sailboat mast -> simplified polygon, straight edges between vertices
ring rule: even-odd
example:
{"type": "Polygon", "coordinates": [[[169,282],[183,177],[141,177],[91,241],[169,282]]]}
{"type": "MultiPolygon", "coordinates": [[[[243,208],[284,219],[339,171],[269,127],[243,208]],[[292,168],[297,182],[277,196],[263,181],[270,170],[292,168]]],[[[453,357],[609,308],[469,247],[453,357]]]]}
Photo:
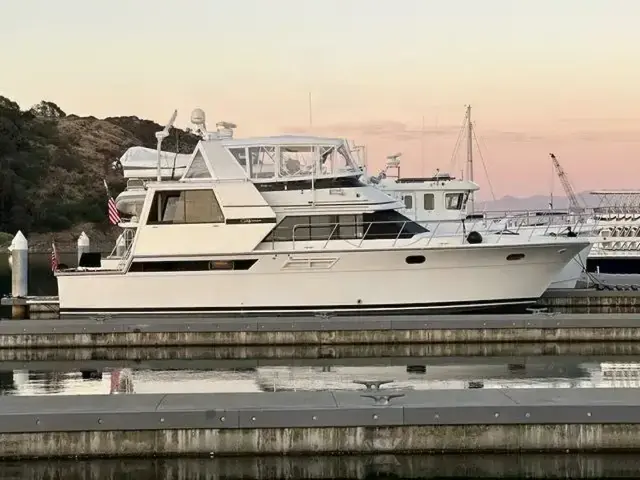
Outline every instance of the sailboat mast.
{"type": "MultiPolygon", "coordinates": [[[[474,182],[473,167],[473,129],[471,117],[471,107],[472,106],[468,105],[466,114],[467,118],[467,126],[468,130],[467,135],[467,177],[470,181],[474,182]]],[[[469,196],[469,202],[470,212],[474,214],[474,192],[471,192],[469,196]]]]}
{"type": "Polygon", "coordinates": [[[424,138],[425,120],[424,115],[422,116],[421,131],[420,143],[421,153],[421,175],[424,176],[424,138]]]}

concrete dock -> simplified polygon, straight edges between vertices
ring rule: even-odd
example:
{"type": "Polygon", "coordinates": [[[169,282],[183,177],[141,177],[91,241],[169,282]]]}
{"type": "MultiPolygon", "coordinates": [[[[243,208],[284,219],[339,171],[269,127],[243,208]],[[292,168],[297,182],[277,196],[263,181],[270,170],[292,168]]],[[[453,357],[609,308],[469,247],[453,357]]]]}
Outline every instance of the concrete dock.
{"type": "Polygon", "coordinates": [[[323,454],[341,453],[364,454],[440,452],[640,451],[640,389],[526,389],[399,391],[383,388],[361,391],[137,395],[0,397],[0,458],[200,455],[323,454]]]}
{"type": "Polygon", "coordinates": [[[630,313],[637,312],[640,308],[640,286],[634,285],[616,285],[608,287],[601,287],[601,289],[591,288],[557,289],[547,290],[537,302],[539,306],[548,308],[558,312],[589,313],[619,313],[623,312],[630,313]]]}
{"type": "Polygon", "coordinates": [[[531,313],[508,315],[425,315],[378,317],[369,316],[315,317],[249,317],[245,318],[169,317],[146,318],[117,316],[80,319],[17,320],[0,320],[0,348],[68,348],[180,346],[291,345],[446,343],[530,342],[612,342],[640,340],[640,314],[559,314],[531,313]]]}

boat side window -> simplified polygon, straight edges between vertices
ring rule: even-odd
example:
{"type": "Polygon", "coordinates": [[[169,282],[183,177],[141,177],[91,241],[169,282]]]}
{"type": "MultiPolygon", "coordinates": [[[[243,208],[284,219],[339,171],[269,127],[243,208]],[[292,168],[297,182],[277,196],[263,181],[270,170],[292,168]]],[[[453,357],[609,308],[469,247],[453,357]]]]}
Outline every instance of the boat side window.
{"type": "Polygon", "coordinates": [[[405,206],[406,209],[413,209],[413,196],[411,195],[405,195],[403,198],[403,199],[405,206]]]}
{"type": "Polygon", "coordinates": [[[284,218],[264,240],[268,242],[277,241],[300,241],[319,240],[324,241],[330,238],[334,240],[340,239],[344,240],[361,239],[366,233],[366,239],[385,239],[410,238],[417,234],[429,231],[396,211],[392,210],[353,215],[288,216],[284,218]]]}
{"type": "Polygon", "coordinates": [[[424,210],[434,210],[435,204],[434,198],[434,194],[430,193],[426,193],[423,200],[424,204],[424,210]]]}
{"type": "Polygon", "coordinates": [[[301,146],[297,145],[287,146],[280,146],[280,162],[279,171],[281,177],[310,176],[314,170],[314,164],[317,160],[316,153],[313,146],[301,146]]]}
{"type": "Polygon", "coordinates": [[[411,220],[397,211],[393,210],[385,210],[364,214],[363,219],[365,235],[365,239],[369,240],[376,239],[385,239],[410,238],[417,234],[428,232],[426,228],[411,220]]]}
{"type": "Polygon", "coordinates": [[[364,230],[362,215],[342,215],[338,217],[333,217],[334,219],[339,220],[339,224],[332,238],[344,239],[345,240],[362,238],[364,230]]]}
{"type": "Polygon", "coordinates": [[[233,155],[237,162],[242,166],[246,168],[246,151],[245,147],[235,147],[233,148],[229,148],[229,152],[233,155]]]}
{"type": "Polygon", "coordinates": [[[187,171],[184,176],[186,178],[211,178],[211,174],[207,165],[200,151],[198,151],[187,171]]]}
{"type": "Polygon", "coordinates": [[[224,217],[222,211],[213,191],[214,190],[186,190],[182,191],[158,191],[155,193],[149,214],[147,224],[189,224],[212,223],[224,223],[224,217]]]}
{"type": "Polygon", "coordinates": [[[329,237],[333,240],[338,239],[350,239],[361,238],[363,233],[363,223],[361,215],[317,215],[313,216],[291,216],[285,217],[263,241],[298,241],[319,240],[326,241],[329,237]]]}
{"type": "Polygon", "coordinates": [[[466,209],[467,205],[471,192],[465,192],[464,194],[462,206],[461,210],[462,209],[466,209]]]}
{"type": "Polygon", "coordinates": [[[460,210],[463,208],[464,194],[462,193],[447,193],[445,196],[445,208],[449,210],[460,210]]]}
{"type": "Polygon", "coordinates": [[[251,161],[251,178],[260,179],[269,179],[275,177],[276,167],[276,151],[275,147],[269,146],[256,146],[248,148],[250,161],[251,161]]]}

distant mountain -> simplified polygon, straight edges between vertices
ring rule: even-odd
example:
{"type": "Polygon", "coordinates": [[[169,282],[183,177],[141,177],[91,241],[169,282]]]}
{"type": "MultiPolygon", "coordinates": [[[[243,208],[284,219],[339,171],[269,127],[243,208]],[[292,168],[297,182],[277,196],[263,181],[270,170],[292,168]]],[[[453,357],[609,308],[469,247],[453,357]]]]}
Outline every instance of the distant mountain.
{"type": "MultiPolygon", "coordinates": [[[[506,196],[493,201],[476,202],[476,211],[493,211],[516,210],[548,210],[550,199],[548,195],[534,195],[536,196],[524,197],[506,196]]],[[[599,205],[600,200],[588,192],[577,193],[580,202],[587,207],[594,207],[599,205]]],[[[569,203],[567,198],[563,196],[553,196],[553,205],[554,209],[566,209],[569,203]]]]}

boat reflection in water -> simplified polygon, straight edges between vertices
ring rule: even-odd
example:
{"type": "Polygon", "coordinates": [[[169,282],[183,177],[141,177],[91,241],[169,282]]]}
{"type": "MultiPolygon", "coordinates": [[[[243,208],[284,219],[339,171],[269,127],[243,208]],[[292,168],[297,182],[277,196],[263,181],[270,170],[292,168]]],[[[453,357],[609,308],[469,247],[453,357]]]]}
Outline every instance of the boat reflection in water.
{"type": "Polygon", "coordinates": [[[390,380],[393,388],[420,390],[442,389],[491,388],[640,388],[640,359],[636,356],[627,356],[627,362],[581,361],[579,357],[567,357],[557,356],[483,360],[472,358],[466,359],[405,359],[406,365],[350,365],[348,359],[321,366],[268,366],[239,369],[165,370],[125,368],[111,368],[105,371],[55,371],[43,372],[23,370],[0,371],[0,395],[74,395],[194,393],[352,390],[364,388],[353,381],[372,380],[390,380]]]}

